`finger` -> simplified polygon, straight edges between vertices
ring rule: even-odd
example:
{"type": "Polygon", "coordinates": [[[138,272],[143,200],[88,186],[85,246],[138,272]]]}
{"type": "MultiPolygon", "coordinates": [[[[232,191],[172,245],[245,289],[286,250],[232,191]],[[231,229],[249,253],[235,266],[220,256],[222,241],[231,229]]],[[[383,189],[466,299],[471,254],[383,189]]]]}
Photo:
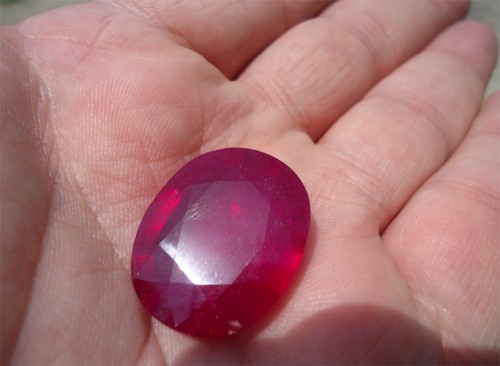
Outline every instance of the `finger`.
{"type": "Polygon", "coordinates": [[[264,111],[257,120],[267,122],[274,133],[281,134],[283,130],[296,129],[304,130],[316,141],[332,123],[357,101],[381,78],[427,44],[439,31],[465,14],[468,2],[459,1],[375,1],[343,1],[332,5],[318,17],[302,24],[289,31],[252,63],[239,80],[250,85],[262,95],[264,111]]]}
{"type": "Polygon", "coordinates": [[[402,66],[378,85],[359,103],[344,116],[325,135],[320,142],[320,151],[326,158],[322,167],[332,177],[341,176],[330,195],[343,198],[346,204],[356,204],[365,214],[358,218],[364,227],[374,231],[382,231],[418,187],[443,164],[462,139],[480,107],[485,86],[494,66],[497,47],[494,35],[490,28],[480,23],[463,22],[449,28],[441,35],[421,54],[402,66]]]}
{"type": "Polygon", "coordinates": [[[500,227],[498,221],[500,206],[500,92],[496,92],[488,101],[464,141],[451,158],[416,194],[385,232],[383,240],[413,291],[419,304],[429,316],[430,322],[439,326],[445,348],[449,349],[448,364],[497,364],[500,336],[498,332],[499,316],[498,310],[499,300],[498,273],[500,227]],[[457,351],[465,348],[468,352],[457,351]]]}
{"type": "Polygon", "coordinates": [[[218,1],[214,0],[206,1],[176,1],[110,0],[105,2],[112,4],[118,8],[138,16],[176,36],[179,43],[198,52],[230,78],[239,73],[242,68],[258,53],[286,30],[302,20],[317,14],[320,10],[328,5],[329,1],[291,1],[285,0],[248,2],[218,1]]]}

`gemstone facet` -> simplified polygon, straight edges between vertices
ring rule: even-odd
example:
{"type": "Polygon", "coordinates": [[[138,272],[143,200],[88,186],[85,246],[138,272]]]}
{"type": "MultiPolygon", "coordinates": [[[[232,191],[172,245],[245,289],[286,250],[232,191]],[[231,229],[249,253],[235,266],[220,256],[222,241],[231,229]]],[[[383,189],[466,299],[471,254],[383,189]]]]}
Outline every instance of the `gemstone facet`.
{"type": "Polygon", "coordinates": [[[171,328],[190,335],[202,337],[221,337],[240,332],[255,323],[274,305],[289,284],[301,260],[307,239],[310,222],[310,207],[307,193],[301,181],[289,167],[270,155],[250,149],[230,148],[215,151],[199,156],[184,166],[170,179],[151,204],[141,222],[134,244],[131,268],[133,284],[141,302],[152,315],[171,328]]]}

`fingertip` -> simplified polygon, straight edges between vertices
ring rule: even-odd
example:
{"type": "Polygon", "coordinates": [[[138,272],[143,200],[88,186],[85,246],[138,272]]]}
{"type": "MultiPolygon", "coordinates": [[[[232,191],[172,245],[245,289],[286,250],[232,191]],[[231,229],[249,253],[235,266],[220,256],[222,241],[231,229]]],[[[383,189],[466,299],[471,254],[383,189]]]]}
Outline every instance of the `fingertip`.
{"type": "Polygon", "coordinates": [[[451,53],[469,63],[479,75],[485,84],[488,82],[497,60],[498,48],[498,42],[494,31],[486,24],[476,21],[462,21],[450,27],[441,35],[437,38],[428,46],[427,50],[451,53]]]}

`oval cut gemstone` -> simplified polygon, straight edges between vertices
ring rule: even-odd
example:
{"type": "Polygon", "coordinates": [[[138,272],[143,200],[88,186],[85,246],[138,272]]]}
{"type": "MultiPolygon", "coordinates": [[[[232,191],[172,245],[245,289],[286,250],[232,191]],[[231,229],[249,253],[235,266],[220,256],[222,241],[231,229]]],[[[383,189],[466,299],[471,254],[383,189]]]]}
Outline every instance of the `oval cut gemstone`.
{"type": "Polygon", "coordinates": [[[230,148],[215,151],[199,156],[180,169],[161,190],[146,212],[138,230],[133,249],[131,270],[134,287],[141,302],[152,315],[171,328],[190,335],[202,337],[222,337],[242,331],[256,322],[274,305],[289,284],[301,260],[307,239],[310,222],[310,207],[307,193],[301,181],[289,167],[272,156],[250,149],[230,148]]]}

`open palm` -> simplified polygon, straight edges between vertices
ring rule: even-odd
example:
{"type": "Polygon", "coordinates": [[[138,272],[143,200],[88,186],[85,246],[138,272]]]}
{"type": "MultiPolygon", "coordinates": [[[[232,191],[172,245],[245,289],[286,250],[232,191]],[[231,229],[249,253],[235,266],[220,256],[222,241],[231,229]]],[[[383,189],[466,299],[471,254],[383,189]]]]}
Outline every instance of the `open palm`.
{"type": "Polygon", "coordinates": [[[496,42],[489,28],[469,21],[451,25],[468,11],[465,1],[341,1],[337,3],[269,1],[258,2],[109,0],[83,4],[36,16],[15,27],[1,29],[2,118],[2,363],[122,364],[262,364],[498,362],[499,261],[499,94],[493,96],[480,112],[484,88],[495,62],[496,42]],[[248,147],[267,152],[291,166],[305,184],[311,198],[312,229],[304,260],[288,292],[266,317],[246,332],[226,339],[202,340],[179,334],[151,318],[137,299],[130,278],[130,258],[134,237],[140,221],[151,200],[171,176],[188,161],[204,152],[227,147],[248,147]]]}

